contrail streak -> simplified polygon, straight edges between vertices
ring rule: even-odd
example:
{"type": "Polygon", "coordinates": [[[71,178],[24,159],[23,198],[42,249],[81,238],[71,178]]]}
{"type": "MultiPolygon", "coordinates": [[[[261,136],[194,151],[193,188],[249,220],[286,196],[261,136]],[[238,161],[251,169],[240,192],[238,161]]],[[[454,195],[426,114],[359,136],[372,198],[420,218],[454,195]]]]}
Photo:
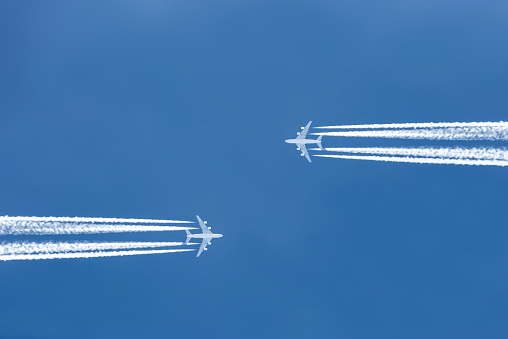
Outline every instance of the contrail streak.
{"type": "Polygon", "coordinates": [[[195,249],[169,249],[165,250],[139,250],[125,251],[87,252],[65,253],[36,254],[18,254],[6,255],[0,256],[0,261],[23,260],[31,260],[54,259],[79,258],[93,258],[102,257],[125,256],[137,255],[152,254],[162,254],[166,253],[181,252],[192,251],[195,249]]]}
{"type": "Polygon", "coordinates": [[[504,161],[494,160],[456,159],[428,158],[397,157],[383,156],[366,156],[344,155],[313,155],[319,157],[339,158],[344,159],[367,160],[390,162],[414,163],[425,164],[446,164],[465,165],[502,166],[508,166],[508,162],[504,161]]]}
{"type": "Polygon", "coordinates": [[[390,138],[407,139],[447,140],[497,140],[508,141],[508,127],[488,127],[471,127],[449,128],[422,129],[402,130],[383,130],[361,131],[322,132],[311,134],[315,135],[329,136],[350,137],[390,138]]]}
{"type": "Polygon", "coordinates": [[[181,242],[45,242],[41,243],[35,242],[15,242],[13,243],[4,243],[0,245],[0,255],[24,254],[43,253],[74,252],[97,251],[148,248],[155,248],[177,246],[185,244],[181,242]]]}
{"type": "Polygon", "coordinates": [[[379,129],[387,129],[410,128],[432,128],[455,127],[508,127],[508,122],[457,122],[447,123],[443,122],[437,123],[406,123],[384,124],[377,124],[355,125],[329,126],[314,127],[320,129],[379,129]]]}
{"type": "Polygon", "coordinates": [[[57,222],[76,223],[80,222],[89,223],[118,223],[127,224],[131,223],[166,224],[191,223],[195,223],[190,221],[168,220],[146,219],[136,219],[114,218],[99,218],[77,217],[20,217],[0,216],[0,222],[5,221],[21,221],[44,222],[57,222]]]}
{"type": "Polygon", "coordinates": [[[0,221],[0,235],[58,235],[81,234],[121,233],[130,232],[150,232],[173,231],[196,229],[191,227],[173,226],[132,225],[127,225],[115,224],[111,225],[103,224],[81,224],[52,222],[24,221],[0,221]]]}
{"type": "MultiPolygon", "coordinates": [[[[467,159],[490,160],[508,161],[508,150],[501,148],[436,148],[385,148],[373,147],[371,148],[325,148],[325,151],[344,153],[357,153],[398,156],[423,157],[446,158],[467,159]]],[[[321,150],[318,148],[313,148],[312,150],[321,150]]]]}

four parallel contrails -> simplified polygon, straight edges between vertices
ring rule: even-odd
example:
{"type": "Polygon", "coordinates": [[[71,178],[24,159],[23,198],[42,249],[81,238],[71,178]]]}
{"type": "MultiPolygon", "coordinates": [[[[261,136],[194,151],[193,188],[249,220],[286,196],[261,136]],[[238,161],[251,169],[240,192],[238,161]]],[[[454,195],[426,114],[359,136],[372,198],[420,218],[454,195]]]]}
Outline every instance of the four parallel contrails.
{"type": "MultiPolygon", "coordinates": [[[[373,138],[438,140],[465,141],[477,141],[481,140],[496,141],[508,141],[508,122],[459,122],[383,124],[350,125],[338,126],[327,126],[315,127],[319,129],[327,129],[332,131],[308,133],[312,135],[319,135],[319,142],[323,136],[373,138]]],[[[319,157],[397,162],[437,164],[508,166],[508,152],[505,148],[485,147],[466,148],[462,147],[422,147],[418,148],[404,147],[396,148],[392,147],[324,148],[319,143],[319,148],[311,148],[312,151],[325,151],[333,154],[318,154],[319,157]]],[[[315,143],[318,140],[306,139],[306,133],[303,139],[304,144],[315,143]]],[[[285,140],[296,144],[297,139],[285,140]]],[[[302,155],[308,151],[302,149],[302,155]]],[[[308,153],[305,156],[310,160],[308,153]]]]}
{"type": "Polygon", "coordinates": [[[171,223],[182,224],[188,224],[193,222],[185,221],[140,219],[100,218],[34,217],[13,217],[5,216],[0,218],[0,235],[57,235],[80,234],[138,232],[170,231],[185,230],[188,236],[186,243],[180,242],[67,242],[63,241],[57,242],[53,241],[45,242],[13,242],[0,244],[0,261],[15,260],[55,259],[70,258],[87,258],[166,253],[191,251],[195,249],[162,249],[169,247],[176,247],[186,245],[198,245],[189,241],[189,233],[191,238],[202,238],[202,243],[198,255],[211,243],[211,239],[222,237],[222,235],[212,233],[202,220],[197,216],[198,221],[202,230],[202,234],[190,234],[189,231],[195,227],[175,226],[167,225],[171,223]],[[166,225],[156,225],[161,223],[166,225]],[[123,224],[127,222],[132,224],[123,224]]]}

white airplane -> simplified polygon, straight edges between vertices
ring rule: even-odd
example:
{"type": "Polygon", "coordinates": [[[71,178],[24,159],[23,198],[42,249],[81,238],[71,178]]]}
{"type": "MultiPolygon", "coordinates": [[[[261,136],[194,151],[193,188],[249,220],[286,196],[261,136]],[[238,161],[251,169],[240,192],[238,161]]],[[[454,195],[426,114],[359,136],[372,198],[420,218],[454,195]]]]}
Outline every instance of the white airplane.
{"type": "Polygon", "coordinates": [[[186,232],[187,236],[186,243],[187,245],[191,239],[194,238],[201,238],[202,242],[200,248],[196,257],[199,257],[203,250],[207,250],[206,246],[211,244],[211,239],[214,238],[219,238],[223,236],[222,234],[215,234],[210,231],[211,227],[207,227],[207,221],[202,221],[200,217],[196,215],[198,221],[201,228],[202,232],[201,234],[191,234],[187,229],[186,232]]]}
{"type": "Polygon", "coordinates": [[[317,144],[321,150],[323,150],[322,143],[321,145],[321,140],[322,136],[320,135],[317,140],[311,139],[306,139],[306,137],[312,121],[310,121],[305,127],[301,127],[302,131],[302,132],[297,133],[297,138],[295,139],[288,139],[284,141],[287,143],[296,144],[297,146],[297,150],[300,150],[302,152],[301,156],[305,156],[308,161],[312,162],[310,158],[306,148],[306,144],[317,144]]]}

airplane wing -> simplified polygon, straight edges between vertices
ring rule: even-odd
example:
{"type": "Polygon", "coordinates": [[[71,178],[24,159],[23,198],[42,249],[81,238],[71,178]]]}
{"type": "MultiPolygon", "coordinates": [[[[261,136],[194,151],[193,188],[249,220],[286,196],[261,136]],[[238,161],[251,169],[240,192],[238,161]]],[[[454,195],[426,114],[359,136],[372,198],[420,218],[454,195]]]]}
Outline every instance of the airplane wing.
{"type": "Polygon", "coordinates": [[[301,145],[301,147],[299,144],[299,147],[302,153],[302,155],[304,155],[309,162],[312,162],[308,153],[305,145],[301,145]]]}
{"type": "Polygon", "coordinates": [[[206,247],[209,243],[209,239],[203,239],[200,248],[196,257],[199,257],[202,252],[206,249],[206,247]]]}
{"type": "Polygon", "coordinates": [[[198,221],[201,228],[203,234],[210,234],[212,233],[208,228],[206,225],[199,216],[196,215],[198,221]]]}
{"type": "Polygon", "coordinates": [[[305,139],[307,135],[309,129],[312,122],[313,121],[309,121],[309,123],[305,126],[296,139],[305,139]]]}

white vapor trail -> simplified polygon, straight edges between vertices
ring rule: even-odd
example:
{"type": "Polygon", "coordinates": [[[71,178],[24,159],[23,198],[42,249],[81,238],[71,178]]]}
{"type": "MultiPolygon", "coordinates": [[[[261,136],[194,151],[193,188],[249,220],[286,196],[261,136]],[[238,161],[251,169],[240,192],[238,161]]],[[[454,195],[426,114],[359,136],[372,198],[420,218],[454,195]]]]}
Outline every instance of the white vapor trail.
{"type": "Polygon", "coordinates": [[[320,129],[385,129],[413,128],[433,128],[456,127],[508,127],[508,122],[455,122],[449,123],[445,122],[435,123],[405,123],[383,124],[350,125],[334,126],[328,126],[314,127],[320,129]]]}
{"type": "MultiPolygon", "coordinates": [[[[508,150],[501,148],[431,148],[388,148],[373,147],[369,148],[325,148],[325,151],[344,153],[356,153],[399,156],[445,158],[468,159],[489,160],[508,161],[508,150]]],[[[321,150],[318,148],[313,148],[312,150],[321,150]]]]}
{"type": "Polygon", "coordinates": [[[49,253],[27,254],[22,254],[0,255],[0,261],[23,260],[31,260],[54,259],[79,258],[93,258],[102,257],[125,256],[137,255],[152,254],[162,254],[166,253],[181,252],[192,251],[195,249],[169,249],[165,250],[142,250],[120,251],[110,251],[86,252],[64,253],[49,253]]]}
{"type": "Polygon", "coordinates": [[[4,255],[21,254],[46,253],[73,252],[97,251],[112,250],[136,249],[143,248],[155,248],[177,246],[185,244],[181,242],[45,242],[41,243],[35,242],[15,242],[13,243],[6,243],[0,244],[0,256],[4,255]]]}
{"type": "Polygon", "coordinates": [[[21,216],[17,217],[5,216],[0,216],[0,222],[5,221],[21,221],[44,222],[57,222],[76,223],[80,222],[89,223],[118,223],[127,224],[131,223],[160,224],[168,224],[191,223],[195,223],[190,221],[168,220],[146,219],[137,219],[115,218],[100,218],[78,217],[25,217],[21,216]]]}
{"type": "Polygon", "coordinates": [[[132,225],[112,224],[86,224],[58,222],[20,221],[4,221],[0,220],[0,235],[58,235],[81,234],[121,233],[128,232],[146,232],[169,231],[174,231],[196,229],[191,227],[173,226],[132,225]]]}
{"type": "Polygon", "coordinates": [[[461,127],[439,128],[411,129],[381,130],[355,131],[324,132],[312,133],[314,135],[348,137],[392,138],[405,139],[449,140],[497,140],[508,141],[508,126],[489,126],[485,127],[461,127]]]}
{"type": "Polygon", "coordinates": [[[338,158],[344,159],[367,160],[390,162],[412,163],[427,164],[445,164],[464,165],[503,166],[508,166],[508,162],[499,160],[487,160],[465,159],[456,159],[434,158],[419,158],[407,157],[385,156],[371,156],[349,155],[320,155],[318,154],[313,156],[321,157],[338,158]]]}

